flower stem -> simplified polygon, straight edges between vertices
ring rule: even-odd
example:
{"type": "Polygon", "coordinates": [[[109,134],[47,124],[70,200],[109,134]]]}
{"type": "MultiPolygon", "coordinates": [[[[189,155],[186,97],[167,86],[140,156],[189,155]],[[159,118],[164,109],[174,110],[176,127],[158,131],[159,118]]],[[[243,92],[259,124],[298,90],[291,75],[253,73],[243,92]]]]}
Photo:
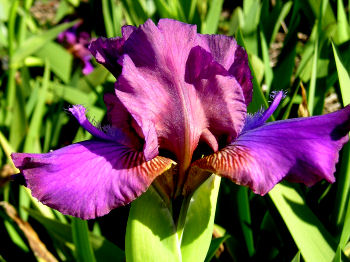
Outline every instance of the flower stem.
{"type": "MultiPolygon", "coordinates": [[[[191,195],[183,197],[181,197],[182,199],[181,204],[182,202],[181,208],[179,212],[178,217],[174,217],[174,222],[175,220],[177,230],[176,232],[178,236],[179,242],[181,243],[186,220],[188,208],[189,208],[190,201],[192,197],[192,193],[191,195]]],[[[176,215],[175,211],[173,214],[176,215]]]]}

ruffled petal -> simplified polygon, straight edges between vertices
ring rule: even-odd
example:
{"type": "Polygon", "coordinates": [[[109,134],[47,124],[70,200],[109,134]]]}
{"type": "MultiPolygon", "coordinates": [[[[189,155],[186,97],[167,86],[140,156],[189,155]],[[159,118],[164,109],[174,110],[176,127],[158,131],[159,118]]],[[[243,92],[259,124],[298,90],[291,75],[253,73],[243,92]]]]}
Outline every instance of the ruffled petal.
{"type": "Polygon", "coordinates": [[[294,119],[272,122],[253,129],[248,130],[240,135],[238,139],[222,150],[209,156],[196,161],[193,165],[214,172],[230,179],[238,184],[248,186],[256,193],[263,195],[273,188],[275,184],[286,178],[294,182],[302,182],[309,186],[323,179],[331,182],[335,182],[334,173],[339,151],[348,140],[348,133],[350,129],[350,105],[345,108],[330,114],[314,117],[294,119]]]}
{"type": "MultiPolygon", "coordinates": [[[[190,164],[193,152],[197,146],[200,138],[205,131],[206,141],[211,141],[208,131],[220,134],[224,133],[236,137],[240,130],[245,116],[245,106],[242,91],[238,83],[221,65],[214,61],[210,53],[198,47],[196,27],[168,19],[161,19],[157,26],[150,20],[133,32],[124,45],[124,55],[120,60],[123,70],[116,84],[116,94],[120,100],[143,130],[150,122],[154,124],[160,148],[171,151],[176,156],[178,163],[186,169],[190,164]],[[220,121],[220,112],[225,112],[223,125],[220,121]],[[206,56],[201,60],[204,65],[195,60],[201,59],[201,55],[206,56]],[[220,90],[223,85],[225,91],[220,90]]],[[[211,147],[216,147],[214,142],[211,147]]]]}
{"type": "Polygon", "coordinates": [[[31,189],[33,196],[43,203],[66,214],[86,219],[90,219],[107,214],[113,209],[127,204],[145,192],[155,178],[171,166],[172,161],[163,157],[158,157],[146,162],[142,153],[120,144],[106,141],[84,141],[44,154],[34,154],[16,153],[12,154],[12,158],[17,168],[23,173],[27,186],[31,189]]]}
{"type": "Polygon", "coordinates": [[[221,35],[198,35],[198,44],[212,54],[214,59],[226,69],[231,75],[235,77],[238,82],[241,86],[245,99],[246,106],[251,102],[252,98],[253,89],[251,72],[249,66],[247,54],[245,50],[240,46],[237,43],[232,37],[221,35]]]}
{"type": "Polygon", "coordinates": [[[226,143],[237,137],[243,127],[246,116],[246,106],[241,87],[234,77],[229,74],[225,68],[214,60],[212,55],[200,46],[197,46],[191,49],[186,65],[186,73],[185,80],[194,86],[204,111],[209,131],[217,137],[224,136],[226,141],[222,141],[226,143]]]}
{"type": "Polygon", "coordinates": [[[122,60],[123,71],[116,84],[116,93],[118,97],[145,133],[150,126],[154,123],[160,146],[174,153],[177,157],[178,162],[185,166],[189,166],[192,154],[197,145],[200,135],[206,124],[203,110],[194,87],[184,82],[185,72],[185,66],[190,50],[195,43],[196,27],[168,19],[164,19],[159,22],[158,27],[150,20],[140,27],[129,37],[124,46],[125,54],[122,60]]]}
{"type": "Polygon", "coordinates": [[[116,138],[111,135],[107,134],[90,123],[86,116],[86,108],[85,108],[81,105],[75,105],[68,109],[69,110],[77,120],[82,127],[95,137],[98,138],[105,140],[116,140],[114,139],[116,138]]]}
{"type": "Polygon", "coordinates": [[[123,46],[125,42],[131,34],[136,28],[132,26],[123,26],[122,29],[122,37],[111,38],[107,39],[102,37],[95,40],[90,43],[89,49],[93,56],[96,58],[97,62],[103,65],[117,78],[121,72],[121,68],[118,62],[119,57],[123,54],[123,46]]]}

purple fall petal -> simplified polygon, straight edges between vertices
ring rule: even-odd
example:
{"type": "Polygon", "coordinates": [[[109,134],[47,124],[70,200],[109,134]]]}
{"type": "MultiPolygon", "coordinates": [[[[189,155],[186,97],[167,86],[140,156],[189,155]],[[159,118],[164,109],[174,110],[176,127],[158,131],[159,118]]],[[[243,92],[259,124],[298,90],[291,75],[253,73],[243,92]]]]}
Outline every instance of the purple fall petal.
{"type": "Polygon", "coordinates": [[[94,126],[93,126],[87,118],[86,115],[86,108],[85,108],[81,105],[74,105],[73,107],[69,108],[69,110],[77,120],[81,126],[85,129],[91,134],[95,137],[98,138],[106,140],[112,140],[113,142],[114,138],[113,137],[105,133],[94,126]]]}
{"type": "Polygon", "coordinates": [[[335,182],[334,173],[339,151],[348,140],[348,132],[350,128],[350,105],[345,108],[330,114],[314,117],[293,119],[273,122],[251,129],[247,129],[233,142],[218,152],[197,161],[193,165],[219,174],[232,180],[237,184],[249,186],[254,192],[263,195],[273,188],[273,186],[285,178],[294,182],[302,182],[309,186],[323,179],[331,182],[335,182]]]}
{"type": "Polygon", "coordinates": [[[12,157],[14,163],[24,175],[27,186],[31,189],[33,196],[43,203],[66,214],[86,219],[90,219],[107,214],[112,209],[127,204],[146,191],[149,186],[156,177],[170,167],[172,161],[163,157],[158,157],[146,162],[142,153],[120,144],[107,141],[102,142],[96,141],[83,141],[46,154],[36,154],[14,153],[12,157]]]}

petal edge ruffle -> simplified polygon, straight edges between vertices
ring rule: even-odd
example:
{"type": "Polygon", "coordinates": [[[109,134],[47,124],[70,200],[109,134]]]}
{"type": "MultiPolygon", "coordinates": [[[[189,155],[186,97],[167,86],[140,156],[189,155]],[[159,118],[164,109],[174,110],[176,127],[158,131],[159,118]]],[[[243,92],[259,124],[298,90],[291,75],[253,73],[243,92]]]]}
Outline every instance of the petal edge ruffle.
{"type": "Polygon", "coordinates": [[[256,193],[263,195],[273,188],[275,184],[285,178],[294,182],[302,182],[309,186],[314,184],[324,178],[331,183],[335,181],[334,174],[340,148],[348,141],[348,133],[350,129],[350,105],[343,109],[333,113],[325,115],[307,118],[292,119],[273,122],[245,132],[235,141],[220,151],[211,155],[196,161],[193,165],[219,174],[232,180],[238,184],[248,186],[256,193]]]}
{"type": "Polygon", "coordinates": [[[145,192],[155,178],[169,168],[173,162],[169,159],[162,157],[158,157],[146,162],[142,152],[138,152],[119,144],[103,141],[84,141],[44,154],[37,154],[15,153],[11,155],[14,163],[24,176],[27,186],[32,192],[33,196],[43,203],[66,214],[86,219],[90,219],[107,214],[110,210],[127,204],[145,192]]]}

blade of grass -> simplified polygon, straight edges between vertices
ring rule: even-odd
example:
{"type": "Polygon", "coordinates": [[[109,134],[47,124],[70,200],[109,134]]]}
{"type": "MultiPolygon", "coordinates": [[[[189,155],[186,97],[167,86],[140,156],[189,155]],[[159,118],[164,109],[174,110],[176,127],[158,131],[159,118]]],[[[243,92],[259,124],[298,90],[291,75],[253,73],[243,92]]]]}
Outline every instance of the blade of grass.
{"type": "Polygon", "coordinates": [[[201,29],[201,33],[206,34],[213,34],[217,32],[217,30],[221,13],[224,0],[211,0],[210,3],[209,10],[204,23],[201,29]]]}
{"type": "Polygon", "coordinates": [[[248,195],[248,188],[244,187],[240,187],[238,191],[237,200],[237,204],[239,217],[241,224],[241,226],[246,244],[249,256],[251,257],[254,255],[255,251],[253,233],[251,225],[251,220],[250,207],[248,195]]]}
{"type": "Polygon", "coordinates": [[[299,250],[291,262],[300,262],[300,252],[299,250]]]}
{"type": "MultiPolygon", "coordinates": [[[[338,228],[344,223],[345,209],[348,204],[349,200],[350,176],[350,148],[349,144],[346,144],[343,149],[343,157],[341,162],[341,166],[340,173],[338,179],[338,186],[334,212],[335,218],[335,223],[338,228]]],[[[338,52],[334,44],[332,43],[334,57],[335,59],[339,82],[340,89],[344,105],[348,105],[350,102],[350,92],[349,88],[350,84],[350,79],[349,74],[345,67],[340,59],[338,52]]]]}
{"type": "Polygon", "coordinates": [[[46,58],[47,59],[53,72],[64,82],[67,83],[69,82],[72,68],[73,57],[72,54],[67,51],[60,45],[54,42],[51,41],[47,43],[46,44],[34,54],[41,58],[44,62],[46,58]]]}
{"type": "Polygon", "coordinates": [[[273,73],[272,69],[270,65],[269,53],[268,48],[264,34],[261,29],[260,33],[261,43],[261,48],[263,57],[264,67],[265,79],[265,83],[267,87],[266,92],[267,97],[270,92],[270,89],[273,78],[273,73]]]}
{"type": "MultiPolygon", "coordinates": [[[[10,67],[8,71],[7,93],[7,97],[6,102],[7,112],[5,120],[5,126],[9,126],[12,120],[12,116],[15,99],[16,92],[15,79],[15,75],[16,71],[15,68],[10,67]]],[[[9,63],[11,64],[14,59],[15,43],[15,30],[16,14],[19,3],[19,1],[14,1],[12,4],[10,11],[9,17],[8,28],[8,45],[9,63]]]]}
{"type": "Polygon", "coordinates": [[[319,41],[317,36],[316,35],[316,40],[314,44],[314,53],[312,66],[312,70],[310,82],[308,97],[308,106],[309,112],[312,117],[314,109],[315,92],[316,88],[317,70],[318,53],[319,41]]]}
{"type": "Polygon", "coordinates": [[[306,262],[311,261],[326,262],[331,261],[335,254],[334,245],[334,241],[329,233],[313,212],[309,209],[304,200],[295,189],[282,184],[277,184],[274,189],[269,192],[269,195],[277,208],[292,236],[303,257],[306,262]]]}
{"type": "MultiPolygon", "coordinates": [[[[31,217],[32,217],[43,225],[48,232],[52,238],[69,247],[72,248],[73,246],[72,226],[68,224],[60,222],[56,219],[51,219],[43,216],[36,211],[31,209],[27,209],[27,211],[31,217]]],[[[114,244],[103,237],[88,232],[89,234],[89,240],[93,249],[94,254],[97,261],[105,262],[106,261],[112,261],[121,262],[125,261],[125,255],[123,251],[118,247],[114,244]]]]}
{"type": "Polygon", "coordinates": [[[345,10],[344,5],[342,0],[338,0],[337,3],[337,38],[339,44],[345,42],[349,40],[350,36],[350,28],[347,19],[345,10]]]}
{"type": "MultiPolygon", "coordinates": [[[[41,91],[38,97],[38,100],[36,105],[34,111],[29,127],[27,135],[24,144],[23,152],[27,152],[40,153],[41,151],[40,138],[41,128],[43,121],[43,117],[45,108],[45,104],[46,96],[50,74],[50,67],[48,61],[46,61],[45,66],[43,79],[41,91]]],[[[19,206],[28,208],[32,199],[24,187],[21,186],[19,196],[19,206]]],[[[28,214],[21,209],[20,208],[19,213],[21,218],[25,221],[27,220],[28,214]]]]}
{"type": "Polygon", "coordinates": [[[274,26],[273,30],[269,44],[270,46],[275,40],[276,36],[283,21],[289,13],[291,8],[293,4],[290,0],[289,2],[288,2],[284,4],[282,9],[280,12],[276,22],[274,26]]]}
{"type": "Polygon", "coordinates": [[[25,0],[24,3],[23,15],[20,17],[18,35],[18,43],[20,44],[25,40],[26,36],[26,22],[27,18],[29,15],[29,10],[32,5],[33,1],[34,0],[25,0]]]}
{"type": "Polygon", "coordinates": [[[96,261],[89,239],[89,232],[87,224],[87,222],[78,218],[72,217],[72,231],[73,241],[75,245],[75,254],[77,261],[82,262],[94,262],[96,261]]]}
{"type": "MultiPolygon", "coordinates": [[[[52,40],[56,38],[58,34],[66,30],[71,27],[78,22],[76,21],[72,21],[74,22],[64,23],[62,24],[54,27],[40,34],[33,36],[28,39],[20,46],[18,48],[14,53],[10,66],[13,67],[19,66],[19,63],[26,57],[34,53],[44,46],[47,43],[52,40]]],[[[19,1],[15,1],[16,4],[19,1]]]]}
{"type": "Polygon", "coordinates": [[[112,15],[113,10],[110,9],[110,1],[108,0],[102,0],[102,7],[104,23],[107,36],[107,37],[111,38],[116,36],[114,29],[114,28],[111,15],[112,15]]]}
{"type": "Polygon", "coordinates": [[[215,238],[212,240],[206,257],[205,260],[205,262],[210,262],[214,257],[216,253],[220,247],[230,236],[231,235],[224,235],[223,237],[215,238]]]}
{"type": "Polygon", "coordinates": [[[156,6],[156,8],[159,13],[161,17],[165,17],[174,18],[176,19],[176,14],[173,12],[176,12],[176,10],[171,10],[167,3],[163,0],[154,0],[154,2],[156,6]]]}
{"type": "Polygon", "coordinates": [[[345,220],[344,224],[340,239],[339,243],[339,247],[342,249],[344,249],[349,240],[350,236],[350,207],[348,204],[344,222],[345,220]]]}
{"type": "Polygon", "coordinates": [[[50,66],[48,61],[46,61],[45,64],[44,74],[43,78],[42,85],[35,108],[33,114],[30,124],[28,132],[24,145],[24,152],[30,152],[39,153],[41,152],[39,139],[44,116],[46,96],[49,82],[50,72],[50,66]]]}
{"type": "MultiPolygon", "coordinates": [[[[262,108],[263,107],[267,107],[268,105],[263,93],[263,92],[257,80],[255,73],[252,69],[251,62],[248,55],[249,68],[250,67],[252,75],[253,89],[253,97],[252,101],[249,105],[248,108],[248,112],[256,112],[262,108]]],[[[246,49],[245,43],[243,38],[242,31],[238,29],[236,37],[237,43],[246,49]]],[[[273,120],[273,115],[272,118],[273,120]]]]}

